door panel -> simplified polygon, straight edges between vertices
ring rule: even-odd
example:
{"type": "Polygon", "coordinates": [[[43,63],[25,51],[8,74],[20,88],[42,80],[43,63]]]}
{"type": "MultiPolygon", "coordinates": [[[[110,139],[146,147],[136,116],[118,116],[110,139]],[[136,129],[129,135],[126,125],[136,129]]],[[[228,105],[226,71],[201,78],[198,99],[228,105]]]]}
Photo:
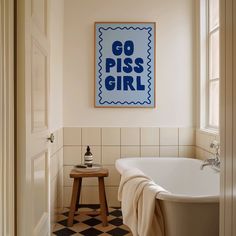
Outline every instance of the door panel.
{"type": "Polygon", "coordinates": [[[38,222],[40,222],[43,217],[44,217],[44,213],[47,212],[48,202],[47,203],[48,195],[48,178],[46,169],[47,170],[48,169],[47,164],[47,152],[45,152],[32,159],[32,180],[33,200],[33,211],[34,225],[37,226],[38,222]]]}
{"type": "Polygon", "coordinates": [[[47,100],[47,89],[48,91],[47,84],[47,55],[44,54],[46,54],[35,41],[34,39],[32,42],[32,112],[32,128],[33,132],[41,130],[47,128],[48,124],[47,117],[48,117],[47,106],[48,101],[47,100]]]}
{"type": "Polygon", "coordinates": [[[49,157],[48,150],[50,145],[47,139],[49,135],[48,118],[49,113],[48,109],[49,83],[49,54],[48,23],[49,1],[45,0],[17,0],[17,90],[17,147],[18,195],[17,232],[19,236],[46,236],[50,235],[49,198],[49,157]]]}
{"type": "Polygon", "coordinates": [[[31,3],[31,14],[33,21],[34,19],[35,24],[46,37],[47,31],[47,18],[48,20],[47,13],[47,0],[32,0],[31,3]]]}

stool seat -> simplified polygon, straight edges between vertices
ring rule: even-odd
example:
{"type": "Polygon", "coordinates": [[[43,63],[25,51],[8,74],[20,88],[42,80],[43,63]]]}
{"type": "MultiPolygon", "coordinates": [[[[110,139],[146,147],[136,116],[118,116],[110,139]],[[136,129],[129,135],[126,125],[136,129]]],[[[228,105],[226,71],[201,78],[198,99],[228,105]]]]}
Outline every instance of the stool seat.
{"type": "Polygon", "coordinates": [[[70,174],[70,178],[91,177],[107,177],[109,173],[108,170],[109,169],[102,168],[101,169],[94,171],[86,171],[72,170],[70,174]]]}
{"type": "Polygon", "coordinates": [[[82,182],[82,178],[95,177],[99,178],[98,179],[99,195],[100,205],[100,209],[102,221],[103,226],[107,226],[107,215],[109,214],[108,210],[104,181],[104,177],[108,177],[109,174],[108,169],[102,168],[96,171],[86,170],[81,171],[77,170],[72,170],[70,173],[70,178],[74,179],[71,199],[71,203],[68,220],[67,224],[69,228],[70,227],[73,226],[73,222],[74,216],[76,209],[76,207],[79,207],[79,202],[81,190],[82,182]]]}

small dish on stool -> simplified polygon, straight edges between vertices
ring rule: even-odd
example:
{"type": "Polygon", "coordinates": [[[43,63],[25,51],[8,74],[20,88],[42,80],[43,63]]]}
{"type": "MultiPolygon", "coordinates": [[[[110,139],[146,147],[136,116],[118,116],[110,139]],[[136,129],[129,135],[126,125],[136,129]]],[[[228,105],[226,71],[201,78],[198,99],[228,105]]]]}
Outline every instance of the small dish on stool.
{"type": "Polygon", "coordinates": [[[100,171],[98,170],[102,169],[102,165],[98,164],[93,164],[92,167],[89,167],[85,165],[78,165],[74,166],[74,170],[77,171],[81,172],[85,172],[100,171]]]}

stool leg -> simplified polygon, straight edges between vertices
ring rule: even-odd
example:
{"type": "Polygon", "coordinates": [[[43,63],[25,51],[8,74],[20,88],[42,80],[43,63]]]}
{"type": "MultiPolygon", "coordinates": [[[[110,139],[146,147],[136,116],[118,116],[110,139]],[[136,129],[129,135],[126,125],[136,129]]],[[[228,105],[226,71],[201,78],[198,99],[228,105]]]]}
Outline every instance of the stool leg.
{"type": "Polygon", "coordinates": [[[73,183],[73,187],[71,199],[71,204],[70,208],[69,215],[67,223],[68,228],[69,227],[73,226],[74,212],[75,214],[76,206],[77,198],[78,194],[79,184],[79,179],[75,178],[73,183]]]}
{"type": "Polygon", "coordinates": [[[105,200],[106,210],[106,214],[108,217],[109,214],[107,200],[105,191],[105,187],[104,190],[105,200]]]}
{"type": "Polygon", "coordinates": [[[107,215],[106,198],[105,193],[104,178],[102,177],[100,177],[98,178],[99,182],[99,194],[100,204],[101,212],[102,224],[103,226],[107,226],[107,215]]]}
{"type": "Polygon", "coordinates": [[[76,208],[78,209],[79,207],[79,203],[81,191],[82,181],[82,177],[79,177],[78,180],[79,180],[78,193],[76,204],[76,208]]]}

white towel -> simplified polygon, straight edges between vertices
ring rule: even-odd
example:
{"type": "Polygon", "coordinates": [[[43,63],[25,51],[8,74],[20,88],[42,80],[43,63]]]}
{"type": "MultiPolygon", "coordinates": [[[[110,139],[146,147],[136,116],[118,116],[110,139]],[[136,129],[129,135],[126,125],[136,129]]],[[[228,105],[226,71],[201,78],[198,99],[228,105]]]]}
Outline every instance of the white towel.
{"type": "Polygon", "coordinates": [[[157,185],[148,177],[142,172],[138,169],[134,168],[125,171],[122,175],[118,193],[118,198],[121,202],[124,223],[131,229],[133,236],[164,236],[164,223],[158,199],[156,199],[156,195],[160,192],[166,191],[161,187],[157,185]]]}

